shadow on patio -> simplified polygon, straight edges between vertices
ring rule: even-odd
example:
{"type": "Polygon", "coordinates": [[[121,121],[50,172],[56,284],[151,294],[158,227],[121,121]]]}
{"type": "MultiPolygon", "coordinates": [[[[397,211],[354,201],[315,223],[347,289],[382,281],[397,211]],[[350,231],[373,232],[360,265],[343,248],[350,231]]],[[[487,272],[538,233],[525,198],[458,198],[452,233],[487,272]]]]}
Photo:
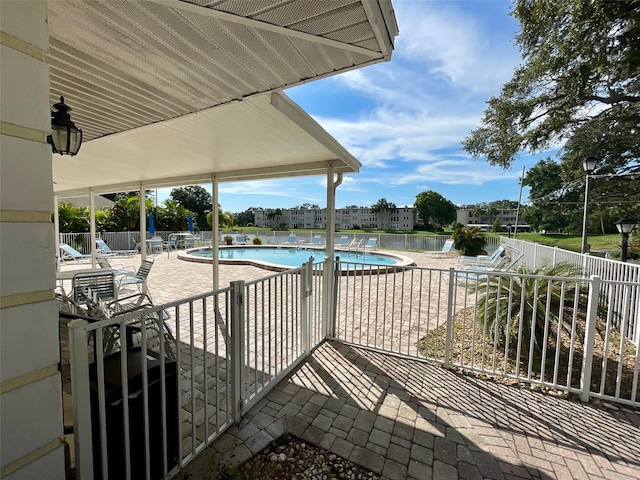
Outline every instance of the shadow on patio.
{"type": "Polygon", "coordinates": [[[626,408],[601,409],[522,388],[461,375],[429,363],[405,359],[327,340],[308,359],[244,416],[239,425],[232,427],[185,470],[185,478],[206,478],[214,456],[216,465],[224,462],[234,465],[249,459],[276,438],[286,432],[325,448],[390,479],[477,478],[505,479],[510,478],[550,479],[555,478],[606,478],[625,479],[640,478],[640,414],[626,408]]]}

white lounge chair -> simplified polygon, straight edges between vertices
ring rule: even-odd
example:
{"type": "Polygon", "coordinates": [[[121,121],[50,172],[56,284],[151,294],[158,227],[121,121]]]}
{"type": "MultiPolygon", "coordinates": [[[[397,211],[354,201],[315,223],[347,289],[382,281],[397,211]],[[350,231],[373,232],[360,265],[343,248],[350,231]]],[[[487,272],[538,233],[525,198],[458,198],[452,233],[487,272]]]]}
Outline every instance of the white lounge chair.
{"type": "Polygon", "coordinates": [[[292,233],[288,236],[287,241],[283,242],[283,244],[293,244],[293,245],[297,244],[297,239],[296,234],[292,233]]]}
{"type": "Polygon", "coordinates": [[[322,237],[320,234],[316,234],[318,235],[314,235],[310,244],[312,246],[320,246],[325,244],[327,242],[323,242],[322,237]]]}
{"type": "Polygon", "coordinates": [[[423,252],[426,256],[433,258],[445,257],[450,256],[456,254],[456,252],[453,247],[454,243],[454,239],[449,239],[445,241],[445,242],[441,250],[437,251],[427,251],[423,252]]]}
{"type": "Polygon", "coordinates": [[[364,251],[373,250],[377,249],[377,238],[373,237],[371,237],[371,239],[370,237],[365,245],[364,245],[363,249],[364,251]]]}
{"type": "Polygon", "coordinates": [[[136,250],[114,250],[109,247],[104,240],[100,239],[96,239],[96,245],[98,250],[101,254],[106,256],[123,255],[133,255],[139,252],[136,250]]]}
{"type": "Polygon", "coordinates": [[[501,245],[489,256],[484,255],[474,256],[461,256],[459,259],[460,262],[467,265],[478,265],[483,266],[492,267],[496,266],[505,250],[505,245],[501,245]]]}
{"type": "Polygon", "coordinates": [[[60,259],[62,261],[71,261],[78,262],[83,259],[90,259],[91,255],[87,254],[83,254],[78,251],[69,245],[61,242],[60,247],[61,252],[60,259]]]}
{"type": "Polygon", "coordinates": [[[348,239],[348,235],[341,235],[341,236],[338,242],[335,243],[335,246],[338,247],[347,247],[349,246],[348,239]]]}
{"type": "Polygon", "coordinates": [[[244,234],[238,234],[236,235],[235,236],[235,243],[239,245],[246,245],[246,238],[244,234]]]}

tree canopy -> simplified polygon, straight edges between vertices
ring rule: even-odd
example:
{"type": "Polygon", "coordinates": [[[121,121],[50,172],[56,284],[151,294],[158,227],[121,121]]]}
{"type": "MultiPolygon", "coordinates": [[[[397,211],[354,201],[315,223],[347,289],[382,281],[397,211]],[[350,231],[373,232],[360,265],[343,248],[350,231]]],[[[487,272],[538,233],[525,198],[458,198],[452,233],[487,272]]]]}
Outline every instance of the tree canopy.
{"type": "Polygon", "coordinates": [[[371,213],[378,213],[387,212],[391,210],[395,210],[397,208],[395,204],[386,200],[386,198],[381,198],[374,204],[370,208],[371,213]]]}
{"type": "Polygon", "coordinates": [[[451,202],[438,193],[433,191],[420,192],[416,197],[415,207],[422,220],[426,223],[434,223],[441,226],[454,222],[457,217],[457,207],[451,202]]]}
{"type": "Polygon", "coordinates": [[[207,225],[206,215],[212,210],[212,197],[203,187],[196,185],[172,189],[170,196],[177,205],[183,207],[188,210],[194,215],[194,219],[197,225],[200,229],[205,229],[207,225]]]}
{"type": "MultiPolygon", "coordinates": [[[[597,174],[640,172],[640,137],[638,133],[640,122],[640,0],[615,1],[597,0],[516,0],[511,14],[520,22],[521,30],[515,39],[524,61],[515,71],[512,79],[502,87],[500,95],[490,99],[481,124],[463,142],[464,149],[476,158],[485,157],[490,164],[509,169],[521,151],[538,152],[561,146],[560,153],[566,182],[581,182],[584,176],[581,164],[588,155],[601,158],[597,174]]],[[[633,183],[630,187],[638,191],[639,177],[622,179],[633,183]]]]}

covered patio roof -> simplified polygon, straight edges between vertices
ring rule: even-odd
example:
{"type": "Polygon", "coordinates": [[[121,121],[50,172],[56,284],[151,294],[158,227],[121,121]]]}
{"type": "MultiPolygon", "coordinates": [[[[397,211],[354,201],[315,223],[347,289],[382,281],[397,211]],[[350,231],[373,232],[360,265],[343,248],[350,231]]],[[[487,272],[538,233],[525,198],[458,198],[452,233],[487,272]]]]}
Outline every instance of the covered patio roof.
{"type": "Polygon", "coordinates": [[[141,182],[146,188],[211,182],[213,173],[219,181],[233,181],[290,176],[326,174],[328,165],[337,173],[359,171],[360,163],[298,106],[282,93],[276,92],[213,108],[193,114],[93,140],[83,145],[76,157],[53,155],[54,192],[61,197],[87,194],[91,188],[94,194],[139,189],[141,182]]]}
{"type": "Polygon", "coordinates": [[[64,96],[76,125],[83,129],[85,142],[76,158],[54,156],[54,190],[60,196],[80,194],[92,189],[97,193],[132,188],[178,184],[210,180],[213,174],[222,181],[325,173],[330,161],[335,172],[356,172],[360,164],[294,103],[276,91],[389,59],[398,30],[390,1],[340,0],[313,3],[306,0],[161,0],[129,2],[49,0],[51,104],[64,96]]]}

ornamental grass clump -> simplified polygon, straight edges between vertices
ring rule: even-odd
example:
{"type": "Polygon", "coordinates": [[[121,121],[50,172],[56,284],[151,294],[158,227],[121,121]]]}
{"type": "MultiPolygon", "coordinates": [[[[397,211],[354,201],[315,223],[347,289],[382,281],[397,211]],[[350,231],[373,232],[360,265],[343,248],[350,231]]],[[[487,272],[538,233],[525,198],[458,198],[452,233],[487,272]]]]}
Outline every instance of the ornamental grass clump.
{"type": "MultiPolygon", "coordinates": [[[[514,346],[519,344],[523,352],[541,352],[545,341],[545,333],[561,331],[571,336],[574,316],[584,320],[586,312],[588,296],[588,285],[584,282],[583,272],[580,266],[567,262],[531,269],[522,266],[518,271],[518,275],[501,277],[495,276],[479,282],[472,288],[472,293],[478,295],[477,318],[491,340],[496,341],[498,347],[502,347],[508,344],[514,346]]],[[[580,322],[577,326],[579,338],[584,338],[584,322],[580,322]]],[[[598,313],[606,316],[606,311],[598,313]]]]}

